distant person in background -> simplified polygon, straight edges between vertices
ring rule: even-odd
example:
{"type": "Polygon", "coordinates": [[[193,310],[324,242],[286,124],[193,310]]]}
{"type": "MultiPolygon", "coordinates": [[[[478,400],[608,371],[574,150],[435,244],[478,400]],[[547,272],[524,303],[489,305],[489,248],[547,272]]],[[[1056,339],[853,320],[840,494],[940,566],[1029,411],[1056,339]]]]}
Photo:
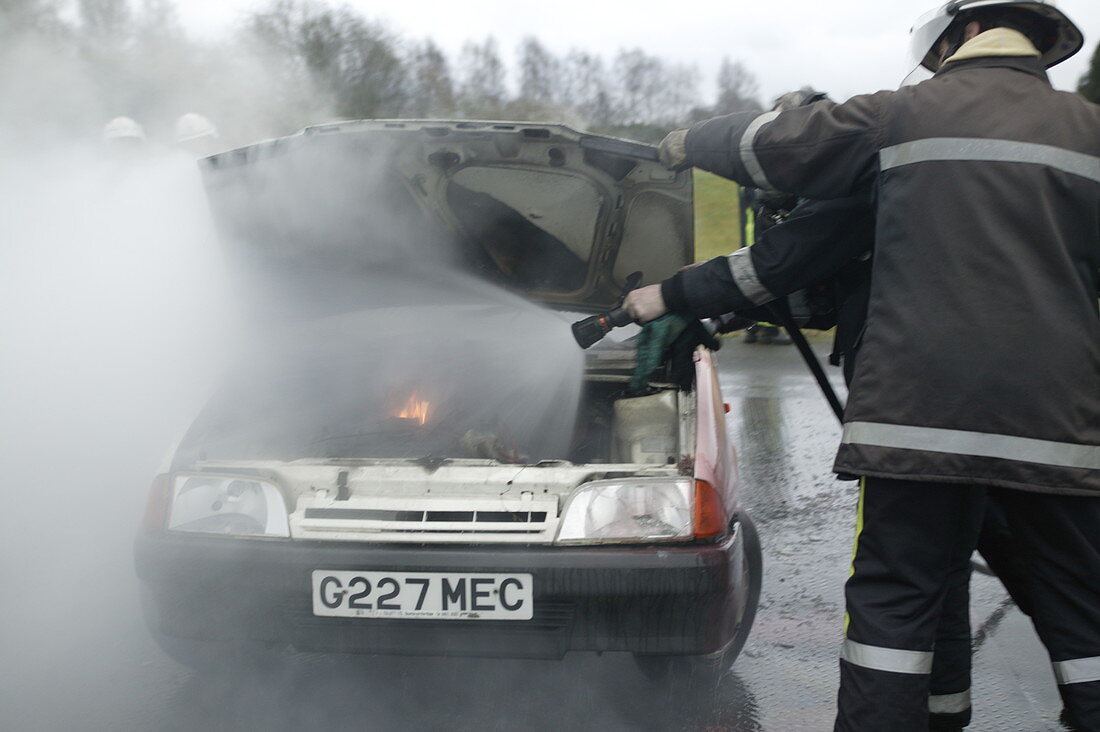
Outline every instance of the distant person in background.
{"type": "Polygon", "coordinates": [[[197,158],[203,158],[218,152],[218,144],[219,134],[215,125],[206,117],[197,113],[189,112],[180,116],[176,122],[174,130],[174,139],[176,146],[197,158]]]}

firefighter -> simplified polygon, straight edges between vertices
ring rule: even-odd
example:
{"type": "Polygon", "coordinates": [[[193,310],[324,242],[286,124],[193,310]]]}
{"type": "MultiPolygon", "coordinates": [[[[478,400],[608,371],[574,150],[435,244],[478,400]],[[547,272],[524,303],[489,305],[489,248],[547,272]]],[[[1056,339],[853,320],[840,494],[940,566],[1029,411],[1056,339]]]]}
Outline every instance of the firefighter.
{"type": "MultiPolygon", "coordinates": [[[[872,185],[876,193],[875,248],[867,325],[862,335],[835,471],[863,476],[853,572],[846,586],[847,609],[836,730],[926,730],[929,725],[929,672],[945,595],[975,549],[988,495],[998,496],[1030,573],[1033,624],[1049,653],[1070,726],[1100,731],[1100,317],[1096,304],[1100,283],[1100,107],[1051,88],[1045,69],[1076,53],[1084,43],[1077,27],[1050,2],[955,0],[920,19],[911,34],[915,58],[936,76],[915,86],[780,112],[732,114],[671,133],[661,144],[662,160],[675,169],[694,165],[743,183],[817,199],[843,198],[872,185]]],[[[643,323],[664,313],[669,301],[693,303],[695,278],[715,275],[701,266],[629,294],[624,307],[643,323]]],[[[762,285],[749,250],[728,257],[729,284],[743,293],[760,293],[762,285]]]]}
{"type": "MultiPolygon", "coordinates": [[[[787,310],[795,321],[820,329],[836,328],[830,363],[842,366],[846,384],[851,384],[855,360],[866,321],[873,254],[874,222],[871,191],[865,190],[854,196],[830,201],[801,200],[783,219],[763,232],[750,255],[762,288],[750,299],[732,283],[727,258],[721,257],[702,264],[692,278],[692,301],[707,304],[702,312],[685,302],[670,301],[670,310],[692,317],[703,317],[715,307],[729,307],[734,311],[719,320],[736,325],[766,319],[772,314],[761,307],[767,305],[787,310]]],[[[960,729],[970,723],[971,642],[968,606],[970,566],[961,566],[951,576],[936,634],[928,703],[931,729],[942,730],[960,729]]],[[[1026,568],[1021,563],[1011,532],[996,496],[989,496],[977,549],[1022,611],[1031,615],[1026,568]]]]}
{"type": "Polygon", "coordinates": [[[146,139],[144,128],[132,118],[124,116],[118,116],[108,121],[104,126],[102,132],[102,139],[105,147],[113,154],[119,157],[135,157],[147,151],[146,139]]]}
{"type": "Polygon", "coordinates": [[[177,147],[199,158],[206,157],[216,152],[219,137],[218,130],[209,119],[197,113],[190,112],[182,115],[176,121],[174,128],[174,140],[177,147]]]}

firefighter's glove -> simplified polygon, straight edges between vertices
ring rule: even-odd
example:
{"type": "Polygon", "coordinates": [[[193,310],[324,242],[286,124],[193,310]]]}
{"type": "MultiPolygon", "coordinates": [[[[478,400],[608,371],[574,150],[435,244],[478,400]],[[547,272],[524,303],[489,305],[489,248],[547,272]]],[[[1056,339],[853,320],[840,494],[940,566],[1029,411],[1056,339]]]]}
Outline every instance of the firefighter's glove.
{"type": "Polygon", "coordinates": [[[629,386],[629,392],[634,393],[644,392],[651,377],[665,360],[668,350],[689,324],[689,320],[681,316],[673,314],[667,314],[645,324],[637,339],[636,356],[636,365],[629,386]]]}
{"type": "Polygon", "coordinates": [[[667,134],[659,145],[658,152],[660,163],[669,169],[679,171],[690,167],[687,158],[686,143],[687,129],[678,129],[667,134]]]}
{"type": "Polygon", "coordinates": [[[668,310],[662,294],[661,285],[657,284],[634,289],[625,296],[622,307],[634,320],[640,323],[648,323],[666,314],[668,310]]]}

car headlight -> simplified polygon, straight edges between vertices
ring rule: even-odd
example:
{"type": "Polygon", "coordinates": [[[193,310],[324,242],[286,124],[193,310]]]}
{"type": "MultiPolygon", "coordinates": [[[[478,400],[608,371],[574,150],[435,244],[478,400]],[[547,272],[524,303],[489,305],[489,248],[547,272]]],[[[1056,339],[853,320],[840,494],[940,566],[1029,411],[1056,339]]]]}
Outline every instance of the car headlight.
{"type": "Polygon", "coordinates": [[[178,531],[247,536],[289,537],[288,515],[285,501],[278,487],[267,481],[246,477],[194,475],[178,475],[173,479],[167,529],[178,531]]]}
{"type": "Polygon", "coordinates": [[[706,481],[684,478],[632,478],[594,481],[580,485],[570,497],[564,509],[557,539],[557,543],[632,543],[666,541],[682,541],[715,536],[725,531],[726,517],[717,492],[706,481]]]}

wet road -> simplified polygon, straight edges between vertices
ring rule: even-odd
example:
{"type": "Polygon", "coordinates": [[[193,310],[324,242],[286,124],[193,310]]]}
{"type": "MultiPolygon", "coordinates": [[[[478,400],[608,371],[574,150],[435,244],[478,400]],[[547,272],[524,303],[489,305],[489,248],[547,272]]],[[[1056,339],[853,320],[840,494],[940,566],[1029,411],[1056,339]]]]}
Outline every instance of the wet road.
{"type": "MultiPolygon", "coordinates": [[[[290,656],[280,666],[251,674],[195,675],[177,666],[152,645],[142,629],[129,555],[138,491],[116,490],[108,506],[117,513],[113,522],[52,515],[47,504],[26,501],[21,508],[43,520],[42,531],[5,541],[1,580],[5,595],[0,625],[0,728],[15,730],[239,730],[366,729],[373,730],[650,729],[797,732],[831,729],[842,611],[842,585],[847,573],[855,511],[855,484],[835,481],[829,470],[840,428],[791,347],[750,346],[729,340],[719,356],[731,435],[740,452],[744,502],[754,515],[764,545],[765,577],[756,626],[741,657],[718,687],[697,685],[683,699],[643,683],[628,656],[582,654],[553,662],[290,656]],[[42,537],[68,536],[63,544],[42,537]]],[[[992,578],[975,577],[972,615],[976,637],[973,731],[1032,732],[1056,730],[1059,705],[1044,654],[1027,622],[992,578]]],[[[116,479],[122,485],[145,485],[143,470],[116,479]]],[[[91,486],[83,500],[100,507],[103,494],[91,486]]],[[[63,470],[48,476],[53,481],[73,481],[63,470]]],[[[0,515],[0,532],[14,528],[5,515],[0,515]]]]}

